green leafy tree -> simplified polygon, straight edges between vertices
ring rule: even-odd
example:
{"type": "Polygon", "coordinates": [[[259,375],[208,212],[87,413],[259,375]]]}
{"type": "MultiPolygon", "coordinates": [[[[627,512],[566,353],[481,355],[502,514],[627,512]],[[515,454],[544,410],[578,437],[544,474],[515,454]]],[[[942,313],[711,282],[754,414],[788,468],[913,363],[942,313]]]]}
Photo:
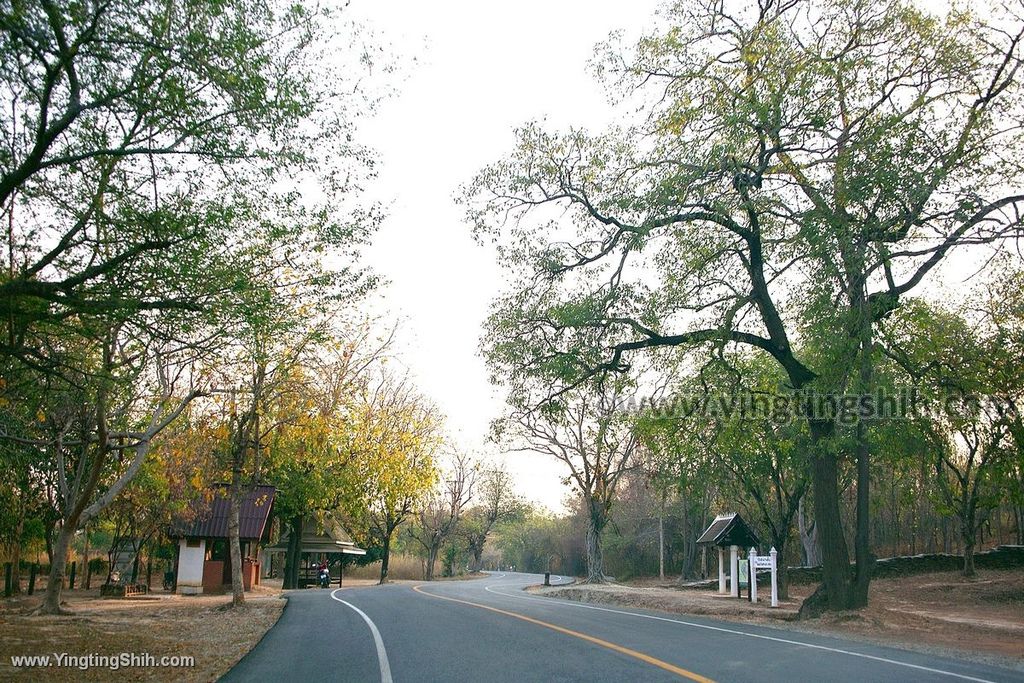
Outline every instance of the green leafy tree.
{"type": "MultiPolygon", "coordinates": [[[[0,320],[6,376],[28,367],[48,393],[38,404],[43,421],[22,421],[20,434],[5,434],[43,448],[60,520],[43,612],[58,613],[65,557],[76,530],[106,507],[139,471],[155,438],[204,390],[203,360],[223,352],[245,330],[261,326],[255,308],[270,300],[274,286],[306,285],[307,266],[331,250],[352,258],[376,223],[376,212],[361,210],[346,199],[368,173],[369,155],[352,142],[352,118],[366,102],[320,56],[332,47],[329,15],[301,4],[256,1],[221,3],[153,2],[18,3],[0,10],[0,86],[10,104],[0,116],[0,203],[6,215],[6,267],[0,279],[0,320]],[[281,189],[282,178],[297,179],[323,194],[320,205],[281,189]],[[289,282],[283,261],[298,280],[289,282]]],[[[257,360],[248,374],[258,398],[235,415],[232,452],[259,453],[256,405],[262,398],[268,364],[257,360]]],[[[359,269],[344,265],[316,280],[318,287],[345,284],[345,295],[372,285],[359,269]]]]}
{"type": "MultiPolygon", "coordinates": [[[[1022,310],[984,297],[984,292],[979,292],[983,304],[981,319],[971,320],[960,313],[921,303],[904,307],[901,332],[889,336],[888,353],[920,387],[920,403],[929,413],[917,419],[917,425],[927,440],[941,509],[958,519],[964,552],[964,576],[974,576],[974,553],[979,532],[989,512],[1004,502],[1005,492],[1009,489],[1008,464],[1020,456],[1013,435],[1019,421],[1017,410],[1021,388],[1019,361],[1023,338],[1006,332],[1019,327],[1022,310]],[[1005,315],[1009,310],[1017,320],[1005,315]]],[[[1020,281],[1019,273],[1009,279],[1020,281]]]]}
{"type": "MultiPolygon", "coordinates": [[[[349,79],[328,70],[319,53],[332,47],[331,18],[315,7],[272,0],[239,0],[225,3],[134,1],[61,3],[13,3],[0,10],[0,87],[8,104],[0,115],[0,204],[6,214],[6,268],[0,283],[0,318],[5,324],[3,352],[31,358],[35,350],[34,327],[41,322],[57,324],[77,315],[137,310],[198,309],[207,306],[217,287],[204,287],[202,267],[175,278],[192,261],[208,262],[232,241],[216,228],[232,198],[240,193],[259,197],[279,171],[308,175],[325,159],[336,159],[322,168],[340,170],[337,160],[367,160],[365,151],[352,143],[350,113],[359,101],[348,88],[349,79]],[[118,289],[104,286],[113,276],[118,289]]],[[[316,172],[326,197],[349,189],[342,174],[316,172]]],[[[354,165],[349,176],[355,184],[363,175],[354,165]]],[[[335,226],[338,234],[355,229],[351,223],[335,226]]]]}
{"type": "MultiPolygon", "coordinates": [[[[500,259],[518,276],[515,288],[496,302],[487,330],[486,354],[495,373],[517,396],[525,382],[539,379],[550,386],[552,397],[606,372],[626,372],[636,356],[658,348],[751,347],[771,356],[795,392],[870,393],[878,322],[935,273],[950,254],[967,245],[1004,240],[1017,234],[1021,212],[1019,131],[1021,20],[999,15],[989,23],[959,8],[937,17],[903,0],[796,0],[782,3],[669,3],[659,28],[629,48],[608,44],[595,67],[627,105],[641,107],[640,121],[596,136],[577,129],[561,134],[528,124],[511,156],[481,172],[467,190],[478,237],[497,239],[500,259]]],[[[865,605],[872,566],[869,538],[870,445],[866,426],[856,427],[852,440],[837,439],[837,416],[806,411],[814,512],[823,558],[823,586],[815,603],[834,610],[865,605]],[[839,506],[840,475],[848,462],[855,463],[857,504],[853,569],[839,506]]]]}

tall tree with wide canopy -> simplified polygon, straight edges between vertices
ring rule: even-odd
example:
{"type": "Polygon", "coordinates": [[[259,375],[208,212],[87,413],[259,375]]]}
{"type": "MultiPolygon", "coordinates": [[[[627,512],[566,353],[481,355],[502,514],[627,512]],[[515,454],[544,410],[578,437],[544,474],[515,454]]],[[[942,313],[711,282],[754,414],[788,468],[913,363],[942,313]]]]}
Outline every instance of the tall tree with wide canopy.
{"type": "MultiPolygon", "coordinates": [[[[1018,234],[1024,198],[1020,188],[1020,60],[1024,20],[1008,14],[987,21],[958,8],[936,16],[903,0],[764,0],[760,2],[679,2],[666,5],[660,27],[627,50],[612,42],[601,51],[596,69],[632,110],[640,110],[639,122],[595,136],[577,129],[559,135],[532,124],[519,131],[519,147],[505,160],[484,169],[466,191],[478,237],[497,240],[500,258],[518,275],[516,288],[497,302],[487,330],[487,355],[496,374],[508,382],[514,396],[528,377],[551,383],[553,395],[605,372],[627,371],[636,355],[658,347],[754,346],[774,358],[794,391],[866,393],[872,385],[872,347],[876,324],[962,246],[1001,240],[1018,234]]],[[[852,446],[837,448],[835,417],[808,407],[814,511],[823,557],[822,606],[840,610],[865,604],[872,561],[868,535],[869,451],[864,427],[856,427],[852,446]],[[838,473],[842,459],[857,463],[856,567],[852,571],[839,508],[838,473]]]]}

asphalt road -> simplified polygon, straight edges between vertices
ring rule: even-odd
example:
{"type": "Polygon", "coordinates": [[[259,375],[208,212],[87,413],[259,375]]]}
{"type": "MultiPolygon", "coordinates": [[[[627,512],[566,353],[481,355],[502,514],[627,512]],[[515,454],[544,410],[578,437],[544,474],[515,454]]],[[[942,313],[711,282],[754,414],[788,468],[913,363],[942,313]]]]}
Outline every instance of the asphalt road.
{"type": "Polygon", "coordinates": [[[626,681],[633,683],[682,680],[767,682],[838,681],[995,681],[1024,681],[1021,672],[969,662],[779,629],[648,611],[589,605],[534,596],[520,590],[543,579],[539,575],[495,573],[486,579],[292,592],[282,617],[253,650],[222,681],[357,681],[362,682],[479,681],[488,683],[534,681],[626,681]]]}

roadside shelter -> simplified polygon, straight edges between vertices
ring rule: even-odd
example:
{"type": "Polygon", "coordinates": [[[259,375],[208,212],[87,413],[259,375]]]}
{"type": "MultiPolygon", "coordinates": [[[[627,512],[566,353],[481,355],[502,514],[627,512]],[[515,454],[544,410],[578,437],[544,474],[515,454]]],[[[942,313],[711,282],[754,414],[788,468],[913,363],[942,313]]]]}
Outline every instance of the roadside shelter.
{"type": "Polygon", "coordinates": [[[697,540],[697,545],[713,545],[718,548],[719,594],[726,594],[725,549],[729,549],[729,591],[732,597],[739,597],[739,559],[738,555],[740,548],[747,549],[759,545],[759,539],[750,526],[736,512],[717,516],[711,524],[697,540]]]}
{"type": "MultiPolygon", "coordinates": [[[[340,585],[343,580],[344,566],[347,558],[366,555],[366,550],[357,546],[334,513],[325,513],[319,516],[308,515],[304,518],[299,543],[299,587],[316,582],[316,568],[321,560],[326,560],[332,570],[337,569],[337,577],[340,585]]],[[[283,560],[291,545],[290,530],[282,533],[277,543],[264,549],[265,565],[269,567],[279,563],[283,567],[283,560]]]]}

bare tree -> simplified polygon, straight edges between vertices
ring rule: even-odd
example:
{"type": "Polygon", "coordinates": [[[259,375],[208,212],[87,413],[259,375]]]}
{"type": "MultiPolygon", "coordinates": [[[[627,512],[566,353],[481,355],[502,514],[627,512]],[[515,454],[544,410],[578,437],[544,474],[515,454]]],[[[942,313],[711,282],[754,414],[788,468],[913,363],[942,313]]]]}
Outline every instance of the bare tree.
{"type": "Polygon", "coordinates": [[[452,466],[445,472],[439,489],[435,489],[425,500],[417,515],[417,524],[409,530],[410,536],[422,546],[425,556],[424,580],[433,580],[435,564],[441,548],[454,534],[464,509],[472,499],[480,466],[465,454],[454,455],[452,466]]]}
{"type": "Polygon", "coordinates": [[[503,464],[484,471],[477,487],[479,504],[470,509],[465,516],[459,532],[464,539],[471,557],[471,571],[479,571],[482,564],[482,556],[489,535],[495,525],[515,515],[524,508],[523,504],[512,488],[512,477],[503,464]]]}
{"type": "Polygon", "coordinates": [[[623,394],[624,384],[588,385],[564,394],[561,401],[549,404],[541,411],[522,411],[511,418],[515,435],[527,442],[524,449],[551,456],[566,464],[570,473],[566,480],[580,495],[587,514],[587,534],[586,543],[587,583],[605,582],[601,536],[610,519],[610,512],[615,499],[617,486],[624,472],[632,467],[637,440],[627,408],[631,404],[623,394]]]}

